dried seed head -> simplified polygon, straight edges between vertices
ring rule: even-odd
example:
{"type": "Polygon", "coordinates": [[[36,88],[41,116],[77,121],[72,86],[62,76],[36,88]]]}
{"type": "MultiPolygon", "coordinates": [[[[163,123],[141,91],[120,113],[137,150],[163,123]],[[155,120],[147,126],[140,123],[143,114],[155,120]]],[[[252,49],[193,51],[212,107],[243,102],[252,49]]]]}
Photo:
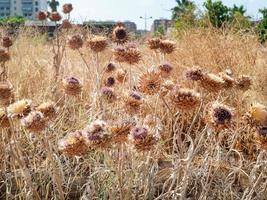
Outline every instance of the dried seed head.
{"type": "Polygon", "coordinates": [[[116,78],[118,82],[123,83],[127,80],[126,79],[127,71],[122,69],[119,69],[116,74],[116,78]]]}
{"type": "Polygon", "coordinates": [[[202,87],[210,92],[217,92],[224,88],[225,84],[225,81],[220,77],[214,74],[210,73],[206,74],[202,77],[202,78],[200,82],[200,86],[202,86],[202,87]]]}
{"type": "Polygon", "coordinates": [[[134,145],[134,148],[138,151],[144,151],[151,150],[156,143],[158,142],[159,138],[151,133],[150,133],[148,128],[146,127],[136,127],[131,130],[129,137],[130,142],[134,145]]]}
{"type": "Polygon", "coordinates": [[[170,96],[172,102],[178,109],[187,110],[193,109],[197,107],[199,104],[201,99],[200,98],[200,94],[190,89],[176,87],[171,91],[170,96]]]}
{"type": "Polygon", "coordinates": [[[49,14],[49,19],[52,21],[56,22],[61,20],[62,19],[61,15],[57,12],[52,12],[50,13],[49,14]]]}
{"type": "Polygon", "coordinates": [[[213,103],[205,109],[205,119],[206,123],[210,125],[213,128],[218,131],[223,129],[228,128],[232,125],[233,111],[233,109],[225,105],[214,102],[216,103],[213,103]]]}
{"type": "Polygon", "coordinates": [[[244,91],[249,90],[252,84],[252,81],[250,77],[245,75],[243,75],[239,77],[236,81],[236,85],[237,89],[244,91]]]}
{"type": "Polygon", "coordinates": [[[164,78],[168,78],[170,75],[173,69],[173,66],[167,63],[163,64],[162,64],[158,66],[158,67],[160,71],[161,76],[164,78]]]}
{"type": "Polygon", "coordinates": [[[80,81],[76,78],[72,76],[68,76],[64,78],[62,82],[63,87],[64,91],[67,95],[71,95],[75,96],[80,94],[82,89],[82,85],[80,81]]]}
{"type": "Polygon", "coordinates": [[[125,96],[123,99],[123,101],[124,105],[123,105],[126,112],[132,114],[139,112],[141,104],[142,104],[141,97],[137,92],[131,92],[130,94],[125,96]]]}
{"type": "Polygon", "coordinates": [[[233,87],[235,83],[235,81],[232,77],[227,74],[225,73],[227,72],[223,72],[219,73],[219,76],[223,79],[225,83],[224,88],[228,89],[233,87]]]}
{"type": "Polygon", "coordinates": [[[65,29],[71,29],[72,27],[72,25],[70,21],[66,19],[64,20],[63,21],[60,27],[60,28],[65,29]]]}
{"type": "Polygon", "coordinates": [[[128,40],[128,35],[127,31],[125,27],[122,23],[118,23],[120,24],[117,24],[113,30],[112,38],[115,43],[120,44],[125,44],[128,40]]]}
{"type": "Polygon", "coordinates": [[[167,95],[170,91],[174,89],[175,85],[175,84],[174,82],[170,80],[166,80],[166,82],[165,80],[161,86],[160,95],[163,97],[167,95]]]}
{"type": "Polygon", "coordinates": [[[113,53],[115,57],[115,60],[119,62],[125,62],[131,65],[136,64],[138,64],[141,59],[141,53],[137,47],[136,49],[136,46],[132,44],[129,44],[123,47],[118,47],[113,50],[113,53]]]}
{"type": "Polygon", "coordinates": [[[27,130],[38,133],[44,130],[46,126],[46,121],[42,113],[38,111],[31,111],[26,117],[21,120],[22,126],[24,126],[27,130]]]}
{"type": "Polygon", "coordinates": [[[252,105],[250,109],[249,113],[252,119],[257,123],[263,126],[264,125],[266,125],[267,127],[267,107],[265,105],[258,103],[256,103],[252,105]]]}
{"type": "Polygon", "coordinates": [[[87,152],[88,148],[82,135],[82,132],[80,131],[76,131],[66,135],[65,137],[58,142],[58,149],[65,154],[69,156],[79,156],[87,152]]]}
{"type": "Polygon", "coordinates": [[[65,14],[69,14],[73,9],[73,5],[69,3],[68,4],[64,4],[63,7],[63,13],[65,14]]]}
{"type": "Polygon", "coordinates": [[[148,47],[152,50],[155,50],[160,49],[161,39],[159,38],[151,38],[153,39],[149,39],[147,43],[148,43],[148,47]]]}
{"type": "Polygon", "coordinates": [[[2,46],[6,48],[8,48],[12,46],[13,44],[13,43],[10,37],[6,36],[2,38],[2,46]]]}
{"type": "Polygon", "coordinates": [[[105,73],[106,71],[107,73],[115,71],[116,69],[115,65],[112,63],[108,63],[105,69],[105,73]]]}
{"type": "Polygon", "coordinates": [[[255,135],[255,139],[259,147],[260,148],[266,150],[267,150],[267,127],[263,126],[265,127],[257,127],[256,131],[254,135],[255,135]]]}
{"type": "Polygon", "coordinates": [[[83,136],[85,139],[87,145],[91,148],[95,149],[100,148],[104,148],[110,145],[111,140],[111,136],[109,132],[107,130],[107,123],[101,120],[96,120],[87,126],[82,132],[83,136]]]}
{"type": "Polygon", "coordinates": [[[149,95],[153,95],[160,91],[162,81],[159,73],[152,71],[153,72],[149,72],[142,74],[139,78],[139,85],[138,87],[141,92],[149,95]]]}
{"type": "Polygon", "coordinates": [[[194,67],[189,69],[185,72],[185,76],[188,80],[197,81],[198,81],[202,79],[204,75],[204,73],[202,69],[197,67],[194,67]]]}
{"type": "Polygon", "coordinates": [[[4,63],[10,60],[10,56],[9,52],[4,49],[0,49],[0,62],[3,63],[4,63]]]}
{"type": "Polygon", "coordinates": [[[10,126],[10,122],[8,117],[5,111],[3,110],[5,109],[0,109],[0,128],[9,128],[10,126]]]}
{"type": "Polygon", "coordinates": [[[101,91],[101,97],[108,103],[113,103],[117,99],[113,89],[109,87],[102,87],[100,93],[101,91]]]}
{"type": "Polygon", "coordinates": [[[115,78],[113,77],[108,77],[105,81],[105,86],[110,87],[114,86],[115,82],[115,78]]]}
{"type": "Polygon", "coordinates": [[[75,34],[77,35],[74,35],[68,38],[68,46],[72,49],[74,50],[82,48],[83,44],[83,40],[81,35],[79,34],[75,34]]]}
{"type": "Polygon", "coordinates": [[[129,96],[137,100],[141,100],[141,97],[139,93],[135,91],[131,91],[133,92],[130,92],[129,96]]]}
{"type": "Polygon", "coordinates": [[[7,109],[8,115],[12,117],[24,117],[26,116],[31,112],[32,108],[32,101],[27,99],[23,99],[23,100],[18,101],[8,106],[7,109]]]}
{"type": "Polygon", "coordinates": [[[47,120],[51,120],[55,118],[57,114],[58,110],[58,108],[57,108],[55,103],[53,102],[45,102],[41,104],[35,109],[38,111],[42,113],[43,114],[45,119],[47,120]]]}
{"type": "Polygon", "coordinates": [[[102,36],[94,36],[94,37],[90,39],[87,41],[87,45],[92,51],[97,53],[100,52],[104,51],[107,47],[108,45],[107,38],[102,36]]]}
{"type": "Polygon", "coordinates": [[[175,42],[174,42],[170,40],[161,40],[160,45],[160,49],[162,53],[167,54],[171,54],[173,51],[174,53],[174,51],[176,47],[175,44],[176,46],[175,42]]]}
{"type": "Polygon", "coordinates": [[[47,13],[44,11],[39,11],[37,14],[37,19],[41,21],[43,21],[47,19],[47,13]]]}
{"type": "Polygon", "coordinates": [[[124,143],[128,142],[128,137],[132,128],[134,124],[135,123],[133,123],[129,121],[124,120],[120,122],[118,122],[109,127],[109,129],[111,133],[112,137],[112,141],[116,143],[124,143]]]}
{"type": "Polygon", "coordinates": [[[0,104],[4,106],[5,106],[11,103],[13,95],[13,88],[11,84],[7,82],[0,82],[0,104]]]}

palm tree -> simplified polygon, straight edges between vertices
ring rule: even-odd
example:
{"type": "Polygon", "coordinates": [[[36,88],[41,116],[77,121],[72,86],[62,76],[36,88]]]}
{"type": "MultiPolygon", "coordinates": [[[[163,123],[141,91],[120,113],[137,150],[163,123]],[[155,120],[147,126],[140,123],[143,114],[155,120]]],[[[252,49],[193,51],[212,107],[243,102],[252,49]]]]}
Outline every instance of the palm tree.
{"type": "Polygon", "coordinates": [[[244,16],[244,15],[246,11],[246,10],[243,5],[242,5],[238,7],[238,6],[234,4],[233,8],[230,9],[230,17],[234,17],[237,13],[238,14],[242,16],[244,16]]]}
{"type": "Polygon", "coordinates": [[[188,12],[189,11],[193,11],[195,9],[195,5],[192,1],[188,0],[176,0],[176,1],[178,5],[173,8],[172,11],[172,19],[176,19],[180,17],[182,15],[188,12]]]}
{"type": "Polygon", "coordinates": [[[57,7],[59,6],[59,2],[55,0],[50,0],[52,1],[48,1],[48,5],[50,6],[52,12],[57,12],[57,7]]]}

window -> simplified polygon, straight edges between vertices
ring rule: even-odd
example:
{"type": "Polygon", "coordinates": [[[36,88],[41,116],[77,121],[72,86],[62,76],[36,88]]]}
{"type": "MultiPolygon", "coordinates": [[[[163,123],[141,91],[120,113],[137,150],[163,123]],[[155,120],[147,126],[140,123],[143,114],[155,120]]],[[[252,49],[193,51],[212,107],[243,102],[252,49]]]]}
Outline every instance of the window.
{"type": "Polygon", "coordinates": [[[14,11],[15,10],[18,8],[14,7],[14,11]]]}
{"type": "Polygon", "coordinates": [[[38,1],[37,2],[36,0],[35,5],[38,6],[38,1]]]}
{"type": "Polygon", "coordinates": [[[35,10],[37,13],[39,9],[37,8],[35,8],[35,10]]]}

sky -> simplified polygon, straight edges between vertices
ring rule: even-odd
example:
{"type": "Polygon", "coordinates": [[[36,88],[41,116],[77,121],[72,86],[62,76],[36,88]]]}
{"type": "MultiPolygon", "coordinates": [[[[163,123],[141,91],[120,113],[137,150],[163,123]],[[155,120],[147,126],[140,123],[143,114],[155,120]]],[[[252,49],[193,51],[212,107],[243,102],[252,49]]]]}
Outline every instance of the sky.
{"type": "MultiPolygon", "coordinates": [[[[140,16],[146,15],[153,18],[148,20],[148,28],[150,27],[154,19],[165,18],[170,19],[171,15],[171,10],[176,4],[175,0],[58,0],[61,4],[68,3],[73,3],[74,10],[72,13],[72,20],[76,22],[80,22],[88,20],[100,20],[102,21],[107,20],[122,21],[129,20],[135,22],[137,25],[138,29],[144,29],[145,24],[143,19],[140,19],[140,16]]],[[[267,0],[222,0],[225,5],[230,6],[234,4],[239,5],[244,5],[247,11],[247,15],[249,15],[256,19],[260,18],[260,14],[258,12],[259,8],[267,7],[267,0]]],[[[193,0],[199,8],[203,10],[203,7],[202,7],[204,0],[193,0]]]]}

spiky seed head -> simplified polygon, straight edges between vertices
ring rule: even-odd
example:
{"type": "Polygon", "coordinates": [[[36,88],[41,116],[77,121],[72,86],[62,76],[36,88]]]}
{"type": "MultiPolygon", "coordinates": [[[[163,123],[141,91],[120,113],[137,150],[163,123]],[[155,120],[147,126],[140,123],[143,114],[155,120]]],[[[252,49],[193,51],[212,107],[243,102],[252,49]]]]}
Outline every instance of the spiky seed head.
{"type": "Polygon", "coordinates": [[[72,25],[70,21],[66,19],[64,20],[63,21],[60,27],[60,28],[65,29],[71,29],[72,27],[72,25]]]}
{"type": "Polygon", "coordinates": [[[52,12],[50,13],[49,14],[49,19],[52,21],[57,22],[61,20],[62,19],[61,15],[57,12],[52,12]]]}
{"type": "Polygon", "coordinates": [[[216,75],[211,73],[206,73],[208,74],[205,74],[202,78],[200,82],[200,86],[202,86],[202,87],[210,92],[217,92],[223,89],[225,85],[225,81],[220,77],[216,75]]]}
{"type": "Polygon", "coordinates": [[[103,36],[95,36],[91,38],[87,41],[87,46],[94,52],[98,53],[104,51],[107,47],[108,45],[107,38],[103,36]]]}
{"type": "Polygon", "coordinates": [[[41,112],[44,116],[45,119],[48,120],[48,121],[53,119],[57,116],[58,108],[57,108],[55,103],[53,102],[45,102],[41,104],[37,107],[36,106],[36,111],[37,111],[41,112]]]}
{"type": "Polygon", "coordinates": [[[118,44],[125,44],[128,40],[128,35],[127,31],[125,27],[122,23],[120,23],[116,25],[113,30],[112,37],[113,41],[118,44]]]}
{"type": "Polygon", "coordinates": [[[0,49],[0,62],[3,63],[4,63],[10,60],[10,55],[8,51],[4,49],[0,49]]]}
{"type": "Polygon", "coordinates": [[[252,85],[252,81],[251,77],[244,75],[240,76],[238,79],[237,77],[236,84],[236,88],[243,91],[249,90],[252,85]]]}
{"type": "Polygon", "coordinates": [[[68,46],[72,49],[74,50],[82,48],[83,44],[83,40],[81,35],[79,34],[75,34],[77,35],[70,36],[68,39],[68,46]]]}
{"type": "Polygon", "coordinates": [[[174,82],[170,80],[167,80],[163,82],[161,87],[160,94],[162,97],[166,96],[170,91],[174,89],[175,85],[175,84],[174,82]]]}
{"type": "Polygon", "coordinates": [[[105,80],[105,86],[110,87],[114,86],[115,82],[115,78],[111,76],[109,77],[105,80]]]}
{"type": "Polygon", "coordinates": [[[37,14],[37,19],[41,21],[43,21],[47,19],[47,13],[44,11],[39,11],[37,14]]]}
{"type": "Polygon", "coordinates": [[[185,110],[190,110],[196,108],[196,106],[198,106],[201,100],[200,95],[200,94],[191,89],[175,87],[170,93],[170,97],[171,101],[178,109],[185,110]]]}
{"type": "Polygon", "coordinates": [[[158,66],[158,68],[160,71],[161,76],[164,78],[168,78],[173,70],[173,66],[171,64],[167,63],[163,64],[162,64],[158,66]]]}
{"type": "Polygon", "coordinates": [[[138,87],[140,91],[140,92],[144,93],[148,95],[153,95],[160,91],[162,80],[159,73],[154,71],[150,71],[152,72],[147,72],[142,74],[139,78],[139,83],[138,87]]]}
{"type": "Polygon", "coordinates": [[[24,99],[17,101],[7,107],[7,111],[9,116],[13,117],[17,117],[22,118],[20,117],[25,117],[31,112],[32,108],[32,101],[27,99],[24,99]]]}
{"type": "Polygon", "coordinates": [[[84,138],[87,145],[91,148],[96,149],[101,148],[105,148],[110,145],[111,139],[111,135],[108,131],[106,122],[101,120],[96,120],[89,124],[82,132],[84,138]]]}
{"type": "Polygon", "coordinates": [[[70,95],[71,95],[75,96],[80,94],[82,90],[82,85],[79,79],[76,78],[72,76],[67,76],[63,78],[62,83],[62,84],[65,94],[70,95]]]}
{"type": "Polygon", "coordinates": [[[13,44],[12,39],[10,37],[6,36],[2,38],[2,46],[6,48],[8,48],[12,46],[13,44]]]}
{"type": "Polygon", "coordinates": [[[153,38],[149,39],[147,43],[149,48],[152,50],[155,50],[160,49],[160,45],[162,40],[159,38],[153,38]]]}
{"type": "Polygon", "coordinates": [[[110,73],[108,72],[112,72],[116,70],[116,66],[112,63],[108,63],[105,69],[105,72],[110,73]]]}
{"type": "Polygon", "coordinates": [[[0,104],[4,106],[9,105],[7,104],[11,103],[13,95],[13,88],[11,84],[7,82],[0,82],[0,104]]]}
{"type": "Polygon", "coordinates": [[[203,70],[201,68],[197,67],[192,67],[194,68],[187,69],[185,73],[185,77],[189,80],[195,81],[199,81],[203,78],[204,74],[203,70]]]}
{"type": "Polygon", "coordinates": [[[44,130],[46,126],[46,121],[42,113],[38,111],[31,111],[28,115],[21,120],[22,126],[23,126],[28,130],[36,133],[40,132],[44,130]]]}
{"type": "Polygon", "coordinates": [[[73,5],[69,3],[68,4],[64,4],[63,7],[63,13],[65,14],[69,14],[73,9],[73,5]]]}
{"type": "Polygon", "coordinates": [[[101,97],[108,103],[114,103],[112,102],[116,101],[117,98],[115,94],[113,89],[109,87],[103,86],[105,87],[102,87],[100,91],[101,93],[101,97]]]}
{"type": "Polygon", "coordinates": [[[252,119],[258,123],[263,126],[263,125],[267,126],[267,107],[265,105],[258,103],[253,104],[250,108],[250,109],[249,113],[252,119]]]}
{"type": "Polygon", "coordinates": [[[135,91],[131,91],[133,92],[130,92],[129,96],[135,99],[136,100],[141,100],[142,99],[141,95],[137,92],[135,91]]]}
{"type": "Polygon", "coordinates": [[[65,154],[69,156],[79,156],[87,152],[88,148],[85,142],[85,140],[83,136],[81,131],[76,131],[74,132],[68,133],[63,139],[59,140],[58,145],[58,149],[65,154]]]}
{"type": "Polygon", "coordinates": [[[231,108],[223,104],[217,103],[219,102],[214,102],[207,107],[205,111],[205,120],[207,124],[208,124],[213,128],[218,131],[224,129],[231,127],[232,123],[233,115],[233,108],[231,108]]]}
{"type": "Polygon", "coordinates": [[[116,74],[116,80],[120,83],[124,83],[127,79],[126,75],[127,77],[127,71],[123,69],[119,69],[116,74]]]}
{"type": "Polygon", "coordinates": [[[235,83],[235,80],[229,75],[225,72],[221,72],[220,74],[219,72],[219,76],[225,81],[225,85],[224,88],[228,89],[233,87],[235,83]]]}
{"type": "Polygon", "coordinates": [[[10,122],[8,117],[7,114],[4,109],[1,108],[0,111],[0,128],[9,128],[10,126],[10,122]]]}
{"type": "Polygon", "coordinates": [[[267,126],[262,126],[264,127],[260,126],[262,127],[257,127],[255,134],[254,134],[257,145],[258,143],[259,148],[266,150],[267,150],[267,126]]]}
{"type": "Polygon", "coordinates": [[[161,40],[160,44],[160,48],[161,52],[165,54],[169,54],[173,53],[176,47],[176,43],[174,41],[168,40],[161,40]]]}
{"type": "Polygon", "coordinates": [[[141,97],[137,92],[132,92],[128,95],[125,95],[123,99],[124,106],[124,110],[128,113],[133,114],[139,112],[141,104],[142,104],[141,97]]]}
{"type": "Polygon", "coordinates": [[[109,129],[111,133],[112,137],[112,141],[116,143],[127,143],[128,141],[128,137],[132,128],[134,124],[134,123],[131,122],[126,120],[122,120],[124,121],[114,123],[114,124],[109,127],[109,129]]]}
{"type": "Polygon", "coordinates": [[[141,53],[139,49],[134,45],[133,44],[129,44],[123,47],[117,47],[113,49],[113,53],[115,57],[115,60],[119,62],[124,62],[130,64],[130,65],[137,64],[140,62],[141,58],[141,53]]]}
{"type": "Polygon", "coordinates": [[[131,131],[129,137],[129,141],[133,144],[134,148],[138,151],[147,151],[152,149],[154,145],[158,142],[159,138],[155,135],[150,132],[149,128],[141,126],[140,127],[138,126],[139,127],[134,127],[131,131]]]}

